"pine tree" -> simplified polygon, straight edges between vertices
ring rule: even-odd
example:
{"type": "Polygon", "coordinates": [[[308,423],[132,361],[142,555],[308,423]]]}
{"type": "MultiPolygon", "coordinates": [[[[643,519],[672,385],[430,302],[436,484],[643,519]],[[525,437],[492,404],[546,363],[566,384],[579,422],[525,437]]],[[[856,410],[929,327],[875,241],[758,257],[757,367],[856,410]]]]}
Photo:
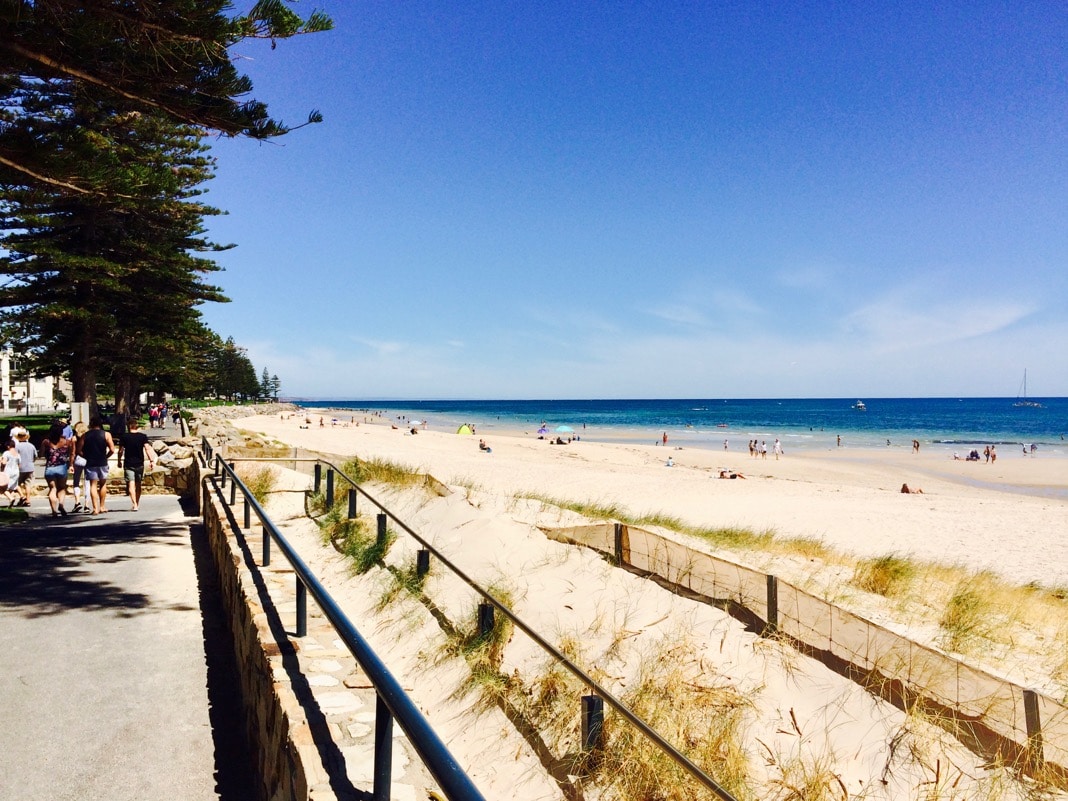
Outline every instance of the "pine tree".
{"type": "MultiPolygon", "coordinates": [[[[0,0],[0,95],[12,80],[22,79],[36,82],[73,81],[93,90],[117,109],[156,114],[211,131],[263,139],[285,134],[292,128],[269,117],[265,103],[244,99],[252,90],[251,80],[238,73],[230,57],[230,47],[244,39],[263,38],[274,40],[331,29],[332,23],[328,16],[314,11],[305,21],[280,0],[259,0],[246,15],[227,17],[228,0],[93,0],[0,0]]],[[[98,192],[99,187],[64,169],[65,160],[33,146],[32,141],[8,142],[0,148],[0,171],[17,174],[22,182],[78,193],[98,192]]],[[[321,115],[313,110],[304,124],[321,121],[321,115]]]]}
{"type": "Polygon", "coordinates": [[[156,114],[118,113],[99,97],[70,80],[37,85],[27,81],[20,89],[21,116],[0,133],[0,141],[32,135],[44,146],[75,155],[70,166],[80,182],[91,183],[105,191],[89,194],[72,194],[50,187],[1,186],[0,244],[8,252],[0,261],[0,272],[9,278],[0,290],[0,303],[18,332],[16,343],[42,373],[70,373],[76,400],[95,402],[96,383],[103,378],[115,379],[119,404],[135,395],[131,388],[150,375],[166,351],[165,342],[197,321],[196,304],[226,300],[216,287],[204,283],[200,276],[219,269],[212,260],[194,254],[221,249],[203,238],[203,218],[218,211],[197,201],[198,185],[211,176],[212,162],[206,157],[200,130],[156,114]]]}

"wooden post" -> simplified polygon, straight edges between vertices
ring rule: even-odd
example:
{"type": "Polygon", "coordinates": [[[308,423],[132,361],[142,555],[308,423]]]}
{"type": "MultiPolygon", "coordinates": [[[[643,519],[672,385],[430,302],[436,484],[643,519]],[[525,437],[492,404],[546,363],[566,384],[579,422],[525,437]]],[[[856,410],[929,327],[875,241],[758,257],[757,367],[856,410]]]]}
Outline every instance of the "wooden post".
{"type": "Polygon", "coordinates": [[[1038,698],[1036,691],[1032,689],[1023,689],[1023,695],[1028,744],[1027,749],[1027,760],[1032,772],[1041,769],[1044,764],[1044,754],[1038,698]]]}
{"type": "Polygon", "coordinates": [[[777,578],[772,575],[767,575],[767,631],[774,632],[778,630],[778,603],[777,578]]]}

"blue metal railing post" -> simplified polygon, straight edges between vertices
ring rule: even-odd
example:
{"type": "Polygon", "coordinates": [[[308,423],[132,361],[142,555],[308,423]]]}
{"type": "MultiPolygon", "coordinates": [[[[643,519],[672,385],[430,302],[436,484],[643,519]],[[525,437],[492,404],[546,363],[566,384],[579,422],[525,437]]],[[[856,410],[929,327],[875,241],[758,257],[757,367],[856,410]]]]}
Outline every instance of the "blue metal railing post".
{"type": "Polygon", "coordinates": [[[416,568],[416,575],[420,578],[428,574],[430,567],[430,552],[426,549],[421,549],[417,551],[416,568]]]}
{"type": "Polygon", "coordinates": [[[348,512],[347,516],[349,520],[357,518],[357,492],[355,488],[350,488],[348,491],[348,512]]]}
{"type": "Polygon", "coordinates": [[[326,476],[326,485],[325,502],[328,509],[332,507],[334,502],[334,471],[328,468],[326,476]]]}
{"type": "Polygon", "coordinates": [[[490,603],[483,602],[478,605],[478,624],[479,636],[484,638],[489,636],[493,630],[495,621],[494,606],[490,603]]]}
{"type": "Polygon", "coordinates": [[[384,513],[377,516],[377,537],[376,541],[379,546],[384,546],[387,539],[387,517],[384,513]]]}
{"type": "Polygon", "coordinates": [[[237,482],[233,481],[230,486],[231,489],[229,503],[231,507],[236,504],[237,482]]]}
{"type": "Polygon", "coordinates": [[[266,522],[264,522],[262,528],[262,554],[261,565],[265,567],[270,565],[271,555],[271,537],[267,527],[266,522]]]}
{"type": "Polygon", "coordinates": [[[581,730],[582,750],[587,752],[595,750],[600,747],[603,729],[603,699],[595,695],[584,695],[582,699],[582,723],[581,730]]]}
{"type": "Polygon", "coordinates": [[[314,466],[314,475],[313,492],[317,494],[320,492],[322,473],[322,465],[317,462],[314,466]]]}
{"type": "Polygon", "coordinates": [[[296,579],[296,637],[303,637],[307,635],[307,588],[299,576],[296,579]]]}
{"type": "Polygon", "coordinates": [[[246,531],[251,527],[251,503],[248,494],[244,494],[244,517],[243,526],[246,531]]]}
{"type": "Polygon", "coordinates": [[[393,717],[381,696],[377,694],[373,778],[373,800],[378,801],[389,801],[390,797],[392,764],[392,733],[393,717]]]}

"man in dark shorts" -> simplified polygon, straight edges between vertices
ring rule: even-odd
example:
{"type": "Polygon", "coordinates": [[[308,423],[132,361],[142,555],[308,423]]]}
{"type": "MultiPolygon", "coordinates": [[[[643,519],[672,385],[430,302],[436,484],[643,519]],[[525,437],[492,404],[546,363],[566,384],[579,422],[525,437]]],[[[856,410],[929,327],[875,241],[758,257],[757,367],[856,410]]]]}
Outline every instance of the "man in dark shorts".
{"type": "Polygon", "coordinates": [[[103,419],[98,415],[91,418],[89,429],[79,441],[77,454],[86,460],[85,475],[89,483],[88,499],[91,504],[91,514],[107,513],[106,504],[108,465],[108,459],[115,450],[114,442],[110,433],[103,430],[103,419]]]}
{"type": "Polygon", "coordinates": [[[140,430],[138,418],[131,418],[128,423],[128,430],[119,439],[118,466],[123,469],[132,511],[138,510],[142,489],[142,483],[145,465],[147,460],[150,470],[154,469],[156,455],[149,442],[147,435],[140,430]]]}

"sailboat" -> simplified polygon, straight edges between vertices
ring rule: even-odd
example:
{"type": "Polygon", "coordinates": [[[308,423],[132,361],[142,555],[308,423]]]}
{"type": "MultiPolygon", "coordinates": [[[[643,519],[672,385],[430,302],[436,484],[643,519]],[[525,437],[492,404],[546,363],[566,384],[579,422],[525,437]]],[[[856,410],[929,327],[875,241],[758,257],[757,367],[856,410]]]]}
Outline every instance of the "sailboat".
{"type": "Polygon", "coordinates": [[[1021,390],[1016,402],[1012,405],[1016,407],[1043,408],[1041,403],[1027,399],[1027,372],[1025,367],[1022,381],[1021,390]]]}

